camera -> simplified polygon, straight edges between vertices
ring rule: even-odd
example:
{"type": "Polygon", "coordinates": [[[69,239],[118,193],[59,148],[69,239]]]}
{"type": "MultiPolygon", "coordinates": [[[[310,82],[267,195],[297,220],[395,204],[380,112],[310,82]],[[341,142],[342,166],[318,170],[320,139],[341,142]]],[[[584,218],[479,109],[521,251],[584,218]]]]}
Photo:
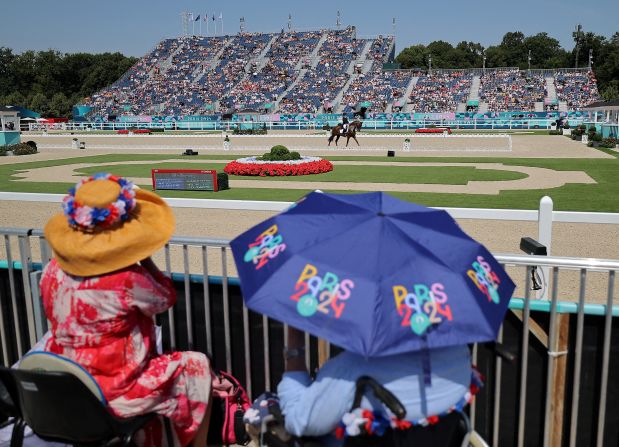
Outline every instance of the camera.
{"type": "Polygon", "coordinates": [[[547,247],[530,237],[522,237],[520,243],[520,249],[524,252],[529,255],[534,255],[547,256],[547,247]]]}
{"type": "MultiPolygon", "coordinates": [[[[547,256],[547,247],[530,237],[522,237],[520,243],[520,249],[527,254],[530,255],[547,256]]],[[[537,272],[537,266],[531,266],[531,274],[532,290],[541,290],[542,288],[541,282],[542,283],[546,281],[542,281],[537,272]]]]}

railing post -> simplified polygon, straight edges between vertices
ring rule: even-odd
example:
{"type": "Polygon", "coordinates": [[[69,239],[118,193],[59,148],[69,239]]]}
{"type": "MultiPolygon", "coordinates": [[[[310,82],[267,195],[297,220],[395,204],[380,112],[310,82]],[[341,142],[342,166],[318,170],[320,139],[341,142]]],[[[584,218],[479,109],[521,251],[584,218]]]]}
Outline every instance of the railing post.
{"type": "MultiPolygon", "coordinates": [[[[547,250],[547,256],[551,255],[552,232],[553,218],[553,200],[548,196],[544,196],[540,201],[538,216],[538,239],[540,243],[546,246],[547,250]]],[[[541,269],[546,283],[542,290],[538,292],[538,299],[548,299],[549,267],[542,267],[541,269]]]]}

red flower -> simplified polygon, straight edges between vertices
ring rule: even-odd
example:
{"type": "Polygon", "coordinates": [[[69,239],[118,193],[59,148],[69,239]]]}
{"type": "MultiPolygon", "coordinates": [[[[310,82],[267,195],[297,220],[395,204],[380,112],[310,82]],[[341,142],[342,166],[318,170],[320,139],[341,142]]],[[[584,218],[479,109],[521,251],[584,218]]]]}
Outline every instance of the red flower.
{"type": "Polygon", "coordinates": [[[234,161],[227,164],[224,170],[227,174],[243,176],[276,176],[303,175],[323,173],[333,170],[333,165],[327,160],[321,160],[317,161],[312,161],[299,164],[271,163],[254,164],[250,163],[241,163],[234,161]]]}
{"type": "Polygon", "coordinates": [[[435,415],[428,417],[427,420],[430,425],[434,425],[434,424],[438,423],[439,419],[440,418],[436,415],[435,415]]]}

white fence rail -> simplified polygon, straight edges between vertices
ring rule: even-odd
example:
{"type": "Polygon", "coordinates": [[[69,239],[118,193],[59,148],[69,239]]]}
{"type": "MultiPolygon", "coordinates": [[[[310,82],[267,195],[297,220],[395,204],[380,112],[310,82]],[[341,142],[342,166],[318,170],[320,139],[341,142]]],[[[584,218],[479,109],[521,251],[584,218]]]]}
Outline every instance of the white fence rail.
{"type": "MultiPolygon", "coordinates": [[[[80,122],[58,123],[22,123],[22,130],[31,131],[49,131],[53,130],[74,131],[107,131],[125,130],[137,128],[144,129],[187,130],[210,130],[231,131],[238,128],[245,129],[266,127],[267,130],[321,130],[324,124],[334,125],[338,120],[331,120],[327,122],[309,121],[272,122],[250,121],[235,122],[219,121],[202,121],[192,122],[188,121],[166,122],[80,122]]],[[[411,120],[404,121],[388,120],[364,120],[362,130],[410,130],[429,126],[448,127],[453,129],[486,130],[549,130],[556,120],[552,118],[544,119],[532,118],[530,119],[509,120],[495,119],[411,120]]],[[[569,120],[571,125],[582,124],[583,118],[569,120]]]]}

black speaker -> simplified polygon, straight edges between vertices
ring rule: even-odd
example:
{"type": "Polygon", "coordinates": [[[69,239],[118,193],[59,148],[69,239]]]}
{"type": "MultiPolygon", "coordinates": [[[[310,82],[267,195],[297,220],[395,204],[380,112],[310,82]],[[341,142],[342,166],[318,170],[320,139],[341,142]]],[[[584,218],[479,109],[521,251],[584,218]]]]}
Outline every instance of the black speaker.
{"type": "Polygon", "coordinates": [[[395,157],[395,151],[393,150],[388,150],[387,155],[389,157],[395,157]]]}

